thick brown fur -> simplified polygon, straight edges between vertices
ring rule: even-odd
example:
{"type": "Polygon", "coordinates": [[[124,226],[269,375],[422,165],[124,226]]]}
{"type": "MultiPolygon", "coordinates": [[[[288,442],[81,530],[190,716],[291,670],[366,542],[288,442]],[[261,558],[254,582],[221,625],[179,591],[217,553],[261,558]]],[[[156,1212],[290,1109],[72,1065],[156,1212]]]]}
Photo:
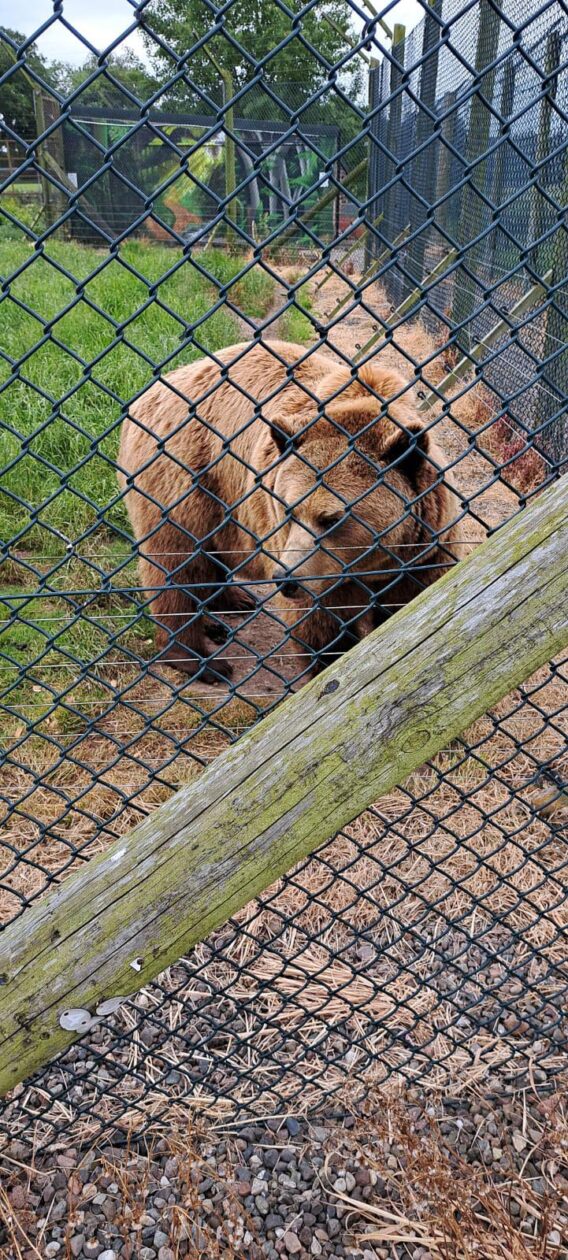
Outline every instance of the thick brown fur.
{"type": "MultiPolygon", "coordinates": [[[[359,370],[357,378],[318,352],[307,356],[303,347],[276,341],[230,346],[215,357],[178,369],[146,391],[131,409],[123,427],[119,459],[120,479],[139,549],[141,580],[158,626],[158,642],[163,654],[194,673],[216,649],[220,623],[197,613],[200,598],[210,600],[217,587],[223,588],[222,608],[245,606],[246,584],[273,578],[278,565],[299,583],[298,598],[278,601],[287,624],[295,628],[295,649],[318,654],[340,650],[369,631],[389,610],[378,606],[404,603],[453,563],[452,524],[458,514],[456,500],[442,479],[443,457],[409,401],[404,381],[376,359],[359,370]],[[400,573],[400,563],[419,566],[412,575],[400,573]]],[[[213,676],[231,672],[224,661],[213,660],[213,676]]]]}

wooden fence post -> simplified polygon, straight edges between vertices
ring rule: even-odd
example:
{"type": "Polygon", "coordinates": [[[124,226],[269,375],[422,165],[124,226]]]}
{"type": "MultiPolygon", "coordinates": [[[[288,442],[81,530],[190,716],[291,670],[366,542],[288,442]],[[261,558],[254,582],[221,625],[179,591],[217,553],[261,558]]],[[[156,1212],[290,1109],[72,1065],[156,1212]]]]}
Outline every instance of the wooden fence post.
{"type": "MultiPolygon", "coordinates": [[[[381,185],[381,171],[383,156],[378,142],[381,140],[382,126],[382,107],[373,114],[370,126],[369,141],[369,157],[367,177],[367,203],[366,218],[370,227],[379,217],[384,218],[380,200],[376,195],[381,185]]],[[[368,107],[370,112],[374,111],[379,101],[382,101],[383,62],[379,64],[374,58],[370,66],[368,85],[368,107]]],[[[363,271],[368,269],[376,252],[374,233],[366,231],[363,261],[363,271]]]]}
{"type": "MultiPolygon", "coordinates": [[[[562,51],[562,36],[558,30],[554,30],[549,33],[546,43],[544,65],[546,92],[541,101],[535,159],[535,167],[542,167],[537,177],[537,183],[543,179],[543,172],[547,157],[550,153],[550,141],[554,102],[556,98],[558,82],[558,72],[562,51]]],[[[540,255],[547,247],[539,249],[538,241],[545,229],[547,215],[549,211],[548,205],[536,185],[533,198],[529,239],[535,242],[535,248],[533,254],[533,265],[537,267],[540,255]]]]}
{"type": "MultiPolygon", "coordinates": [[[[199,941],[431,757],[568,643],[568,479],[561,479],[544,492],[450,572],[271,714],[135,829],[58,886],[5,930],[0,939],[0,1093],[14,1086],[199,941]]],[[[424,564],[435,545],[424,543],[424,564]]]]}
{"type": "Polygon", "coordinates": [[[436,215],[436,220],[441,229],[455,238],[456,215],[452,211],[452,201],[448,195],[453,185],[452,175],[454,158],[450,146],[454,147],[457,112],[455,108],[458,93],[452,90],[444,95],[442,106],[443,118],[440,127],[440,135],[439,158],[437,165],[437,179],[435,193],[436,203],[440,203],[436,215]]]}
{"type": "MultiPolygon", "coordinates": [[[[427,13],[424,20],[422,51],[423,62],[421,71],[418,115],[416,129],[416,147],[423,145],[430,136],[432,141],[417,157],[413,163],[412,182],[416,190],[427,204],[429,209],[427,213],[415,198],[412,204],[411,231],[423,224],[421,233],[412,243],[413,264],[412,273],[418,285],[423,282],[427,243],[431,234],[428,227],[428,216],[431,212],[436,182],[437,157],[439,152],[439,144],[434,139],[436,131],[433,115],[435,111],[438,70],[438,49],[440,26],[431,13],[427,13]]],[[[442,0],[429,0],[430,9],[440,17],[442,10],[442,0]]]]}
{"type": "MultiPolygon", "coordinates": [[[[386,141],[386,146],[389,155],[386,159],[385,183],[394,176],[400,146],[402,111],[402,92],[401,87],[404,68],[406,27],[400,23],[394,25],[391,54],[389,94],[393,97],[390,102],[386,141]]],[[[385,237],[390,243],[400,227],[396,222],[396,210],[399,192],[396,182],[385,195],[385,237]]]]}
{"type": "Polygon", "coordinates": [[[566,461],[568,442],[568,415],[566,401],[568,394],[568,229],[566,225],[568,210],[568,153],[565,158],[565,172],[563,189],[560,199],[563,209],[554,238],[552,272],[550,279],[550,288],[556,291],[547,313],[546,332],[542,355],[544,365],[542,375],[544,389],[539,391],[543,429],[537,440],[538,449],[560,466],[566,461]]]}
{"type": "Polygon", "coordinates": [[[491,200],[496,208],[495,215],[495,225],[491,238],[491,266],[494,267],[498,246],[500,209],[504,190],[506,166],[507,140],[510,125],[509,121],[514,107],[515,81],[515,66],[510,56],[505,64],[502,82],[499,111],[501,122],[501,143],[495,157],[493,179],[491,193],[491,200]]]}
{"type": "MultiPolygon", "coordinates": [[[[38,165],[46,170],[50,170],[58,179],[58,170],[64,171],[64,154],[62,130],[60,125],[38,146],[38,165]]],[[[52,226],[67,210],[68,203],[64,192],[50,179],[45,174],[40,174],[44,211],[47,226],[52,226]]],[[[42,136],[59,115],[59,109],[56,101],[38,87],[34,87],[33,96],[37,135],[42,136]]],[[[66,234],[65,227],[62,234],[66,234]]]]}
{"type": "MultiPolygon", "coordinates": [[[[476,192],[484,193],[488,182],[489,164],[487,160],[475,161],[486,153],[488,148],[492,115],[489,107],[493,99],[496,69],[490,69],[484,74],[485,67],[491,66],[497,55],[501,19],[500,14],[501,0],[479,0],[479,22],[475,61],[476,90],[471,103],[466,150],[466,162],[471,171],[462,192],[458,243],[466,249],[470,242],[474,242],[482,229],[486,211],[481,197],[476,192]]],[[[475,309],[475,268],[483,253],[483,246],[473,244],[464,254],[467,271],[460,269],[455,277],[452,323],[465,325],[458,337],[459,344],[467,349],[472,334],[467,325],[475,309]]]]}

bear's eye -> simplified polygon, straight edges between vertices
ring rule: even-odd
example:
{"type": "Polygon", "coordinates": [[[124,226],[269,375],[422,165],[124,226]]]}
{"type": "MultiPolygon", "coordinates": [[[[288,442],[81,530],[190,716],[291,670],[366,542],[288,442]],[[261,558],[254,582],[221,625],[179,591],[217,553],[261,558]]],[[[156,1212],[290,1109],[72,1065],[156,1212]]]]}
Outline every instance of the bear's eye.
{"type": "Polygon", "coordinates": [[[325,514],[319,517],[319,524],[322,530],[328,530],[335,527],[341,523],[344,518],[344,512],[333,513],[325,514]]]}

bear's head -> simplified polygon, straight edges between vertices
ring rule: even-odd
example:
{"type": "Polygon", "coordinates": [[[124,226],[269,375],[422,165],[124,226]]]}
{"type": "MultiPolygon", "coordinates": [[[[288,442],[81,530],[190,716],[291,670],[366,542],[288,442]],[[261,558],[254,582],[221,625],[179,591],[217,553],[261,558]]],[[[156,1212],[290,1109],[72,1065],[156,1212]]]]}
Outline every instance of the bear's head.
{"type": "Polygon", "coordinates": [[[308,595],[315,598],[336,587],[340,575],[373,589],[392,582],[394,571],[426,554],[425,548],[450,521],[451,496],[442,482],[441,456],[409,400],[406,382],[373,362],[361,369],[355,381],[342,369],[333,370],[318,383],[319,409],[312,400],[285,412],[271,422],[272,437],[280,458],[274,471],[273,492],[279,515],[287,522],[278,537],[279,560],[274,575],[281,593],[292,598],[308,595]]]}

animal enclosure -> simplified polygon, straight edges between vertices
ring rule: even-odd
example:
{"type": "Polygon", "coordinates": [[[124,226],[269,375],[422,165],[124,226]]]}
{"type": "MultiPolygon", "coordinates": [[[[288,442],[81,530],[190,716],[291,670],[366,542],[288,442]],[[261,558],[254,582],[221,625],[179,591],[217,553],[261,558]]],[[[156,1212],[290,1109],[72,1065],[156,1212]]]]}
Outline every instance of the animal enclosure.
{"type": "MultiPolygon", "coordinates": [[[[66,78],[41,60],[42,32],[1,32],[0,110],[6,142],[0,230],[3,468],[0,486],[3,752],[0,914],[9,948],[0,968],[0,1012],[16,949],[41,916],[63,937],[45,939],[50,958],[63,959],[65,929],[49,917],[67,888],[91,889],[107,849],[132,859],[138,826],[145,836],[204,783],[274,731],[282,739],[303,698],[349,677],[358,694],[357,664],[394,647],[398,628],[477,563],[485,545],[498,566],[499,542],[562,498],[568,456],[566,18],[564,6],[435,0],[411,33],[364,4],[287,6],[270,0],[253,30],[235,2],[218,13],[195,3],[192,24],[165,30],[151,5],[131,11],[145,59],[133,70],[111,45],[66,78]],[[8,92],[18,85],[27,96],[33,136],[8,92]]],[[[562,556],[545,580],[543,566],[541,625],[536,607],[540,567],[522,590],[532,602],[529,643],[555,644],[550,662],[528,650],[516,602],[484,673],[519,683],[507,696],[495,683],[482,714],[483,662],[456,680],[469,727],[406,765],[316,852],[308,841],[292,867],[267,865],[264,880],[187,945],[171,924],[167,966],[151,971],[149,938],[128,964],[143,983],[127,1002],[105,1007],[51,1065],[35,1031],[33,1071],[1,1104],[0,1143],[33,1137],[35,1149],[145,1131],[161,1115],[201,1114],[219,1120],[322,1109],[332,1096],[355,1108],[372,1085],[439,1091],[521,1083],[539,1073],[551,1089],[566,1071],[568,660],[548,597],[561,586],[562,556]],[[506,671],[516,635],[528,661],[526,679],[506,671]]],[[[14,1066],[29,1062],[32,1017],[13,1010],[14,1066]]],[[[345,795],[355,801],[359,761],[346,710],[345,795]]],[[[335,818],[341,790],[336,776],[327,814],[335,818]]],[[[478,648],[475,619],[462,632],[478,648]]]]}

